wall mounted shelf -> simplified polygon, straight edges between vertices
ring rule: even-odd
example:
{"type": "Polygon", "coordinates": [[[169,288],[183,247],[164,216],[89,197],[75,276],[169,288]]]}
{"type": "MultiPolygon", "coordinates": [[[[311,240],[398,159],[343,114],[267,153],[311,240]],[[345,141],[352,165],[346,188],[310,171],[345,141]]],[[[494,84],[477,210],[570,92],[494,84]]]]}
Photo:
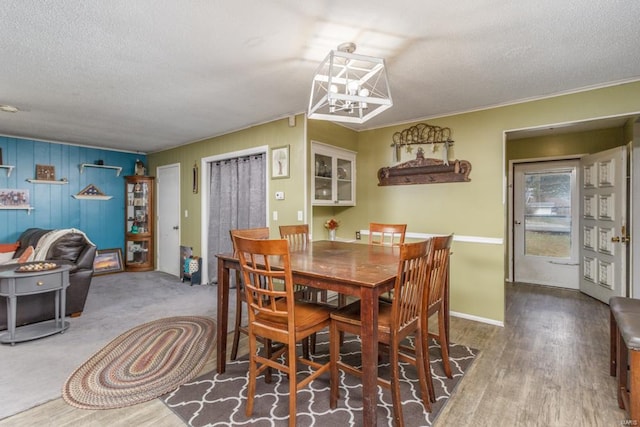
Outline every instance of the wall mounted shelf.
{"type": "Polygon", "coordinates": [[[30,206],[28,207],[0,207],[0,210],[26,210],[30,216],[31,211],[35,209],[35,208],[30,206]]]}
{"type": "Polygon", "coordinates": [[[82,174],[84,170],[84,168],[88,167],[89,168],[97,168],[108,169],[112,169],[116,171],[116,176],[120,176],[121,170],[122,172],[122,167],[116,166],[105,165],[87,164],[86,163],[80,165],[80,173],[82,174]]]}
{"type": "Polygon", "coordinates": [[[95,195],[97,196],[85,195],[78,195],[72,195],[72,197],[76,199],[87,200],[109,200],[114,196],[95,195]]]}
{"type": "Polygon", "coordinates": [[[12,170],[16,167],[12,165],[0,165],[0,169],[6,169],[7,178],[8,177],[10,177],[12,170]]]}
{"type": "Polygon", "coordinates": [[[65,185],[69,183],[68,181],[54,180],[44,180],[30,179],[25,180],[33,184],[42,184],[61,185],[65,185]]]}

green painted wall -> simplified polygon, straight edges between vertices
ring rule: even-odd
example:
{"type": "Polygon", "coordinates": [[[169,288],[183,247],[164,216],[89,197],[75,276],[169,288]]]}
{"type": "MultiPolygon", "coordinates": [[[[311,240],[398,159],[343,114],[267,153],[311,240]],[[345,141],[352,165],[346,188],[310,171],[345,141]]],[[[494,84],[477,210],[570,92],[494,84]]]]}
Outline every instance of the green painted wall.
{"type": "MultiPolygon", "coordinates": [[[[506,239],[505,225],[506,203],[503,197],[506,180],[503,148],[505,131],[552,124],[634,113],[640,112],[640,83],[633,83],[536,101],[451,116],[418,121],[401,125],[359,133],[357,166],[358,206],[337,214],[342,223],[341,230],[348,235],[358,229],[367,228],[370,221],[393,222],[406,222],[410,232],[441,233],[454,233],[459,236],[471,236],[503,239],[503,245],[455,242],[453,249],[451,281],[451,310],[500,322],[504,320],[504,282],[506,239]],[[393,134],[419,122],[451,128],[455,142],[449,158],[468,160],[472,163],[471,182],[421,185],[378,187],[376,173],[379,168],[393,165],[391,144],[393,134]]],[[[415,158],[415,154],[403,152],[402,162],[415,158]]],[[[427,146],[427,156],[440,158],[439,151],[430,156],[427,146]]]]}
{"type": "MultiPolygon", "coordinates": [[[[296,222],[296,210],[306,209],[316,241],[326,237],[322,224],[329,217],[334,216],[342,222],[337,237],[352,239],[356,230],[366,229],[371,221],[407,223],[409,232],[440,233],[454,233],[459,236],[505,239],[503,244],[455,242],[453,248],[451,282],[451,310],[469,315],[502,322],[504,318],[504,282],[506,239],[505,229],[506,203],[503,197],[506,180],[506,155],[503,151],[505,131],[640,112],[640,82],[637,82],[541,100],[444,117],[430,119],[357,133],[335,124],[310,120],[302,127],[303,118],[299,115],[296,128],[289,128],[285,119],[164,152],[149,155],[150,171],[159,165],[180,162],[182,166],[182,210],[188,209],[195,214],[182,219],[182,242],[198,248],[200,240],[200,195],[191,194],[190,174],[193,162],[205,156],[266,144],[272,147],[291,144],[291,179],[269,181],[270,205],[279,211],[281,223],[296,222]],[[376,173],[379,168],[393,165],[391,143],[393,134],[419,122],[451,128],[455,143],[448,158],[468,160],[472,165],[471,182],[421,185],[378,187],[376,173]],[[312,208],[309,203],[309,179],[304,179],[305,174],[310,174],[309,146],[311,139],[357,151],[357,206],[341,208],[312,208]],[[279,190],[285,191],[288,199],[277,203],[272,195],[279,190]]],[[[415,158],[415,153],[403,152],[402,162],[415,158]]],[[[276,224],[271,221],[272,236],[277,235],[276,224]]],[[[430,156],[427,148],[427,157],[440,157],[439,151],[430,156]]]]}
{"type": "MultiPolygon", "coordinates": [[[[308,120],[307,125],[308,132],[309,154],[312,140],[357,152],[358,146],[358,133],[344,127],[328,121],[308,120]]],[[[328,237],[327,232],[323,225],[327,220],[333,217],[346,217],[349,211],[353,210],[354,207],[311,206],[311,196],[308,197],[308,207],[312,215],[309,221],[313,240],[326,240],[328,237]]],[[[336,234],[338,238],[354,238],[347,225],[341,224],[336,234]]],[[[308,194],[311,195],[311,176],[313,168],[311,166],[311,156],[309,155],[306,162],[309,173],[308,194]]],[[[357,156],[356,165],[357,170],[359,170],[359,156],[357,156]]],[[[359,196],[356,189],[356,203],[359,203],[359,196]]]]}
{"type": "MultiPolygon", "coordinates": [[[[282,119],[229,134],[208,139],[172,149],[148,155],[149,173],[154,174],[158,166],[179,163],[181,172],[181,225],[181,244],[193,247],[196,254],[201,254],[201,190],[195,195],[192,190],[192,168],[195,162],[200,165],[202,158],[229,153],[261,146],[269,146],[269,165],[271,164],[271,148],[289,145],[290,151],[290,178],[268,179],[269,225],[272,237],[279,237],[278,225],[300,223],[297,219],[297,211],[306,211],[304,184],[305,164],[303,159],[309,156],[306,153],[304,116],[297,116],[295,127],[290,127],[287,118],[282,119]],[[275,200],[276,191],[285,191],[285,200],[275,200]],[[273,221],[273,211],[278,211],[278,221],[273,221]],[[183,216],[186,209],[189,213],[188,217],[183,216]]],[[[207,174],[200,168],[200,174],[207,174]]],[[[271,177],[271,170],[269,166],[269,175],[271,177]]]]}
{"type": "Polygon", "coordinates": [[[532,159],[544,157],[551,157],[572,155],[589,154],[594,153],[623,145],[629,140],[625,139],[624,130],[624,126],[619,128],[614,128],[545,136],[509,140],[506,146],[507,150],[506,156],[507,160],[526,159],[532,159]]]}

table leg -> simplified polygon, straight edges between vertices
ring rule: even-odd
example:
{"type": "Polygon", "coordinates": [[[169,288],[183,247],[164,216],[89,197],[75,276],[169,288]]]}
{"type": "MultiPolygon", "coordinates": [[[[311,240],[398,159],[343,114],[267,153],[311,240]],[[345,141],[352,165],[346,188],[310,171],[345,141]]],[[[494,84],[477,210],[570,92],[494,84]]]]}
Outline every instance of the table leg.
{"type": "Polygon", "coordinates": [[[444,306],[445,310],[444,323],[445,334],[449,355],[450,353],[450,263],[447,271],[446,275],[444,295],[444,306]]]}
{"type": "Polygon", "coordinates": [[[217,363],[217,371],[220,375],[226,371],[226,354],[228,318],[229,292],[229,268],[225,266],[224,260],[218,258],[218,282],[217,305],[217,345],[216,349],[217,363]]]}
{"type": "Polygon", "coordinates": [[[13,345],[14,345],[16,325],[16,317],[17,297],[13,296],[7,297],[7,298],[8,328],[9,336],[13,345]]]}
{"type": "Polygon", "coordinates": [[[368,426],[373,426],[377,425],[377,415],[376,411],[378,399],[377,392],[378,362],[378,294],[371,289],[363,289],[361,297],[361,319],[362,325],[361,334],[362,356],[362,369],[363,373],[362,377],[363,391],[363,425],[368,426]]]}
{"type": "Polygon", "coordinates": [[[55,327],[57,328],[61,327],[60,318],[60,297],[62,290],[58,289],[59,290],[56,290],[54,294],[55,316],[55,327]]]}

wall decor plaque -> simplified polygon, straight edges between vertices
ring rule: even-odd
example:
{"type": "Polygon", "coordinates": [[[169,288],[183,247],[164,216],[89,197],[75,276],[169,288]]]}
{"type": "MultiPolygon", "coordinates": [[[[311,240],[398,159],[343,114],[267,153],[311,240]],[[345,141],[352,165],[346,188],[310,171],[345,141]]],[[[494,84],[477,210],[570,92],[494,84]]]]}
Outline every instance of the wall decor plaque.
{"type": "Polygon", "coordinates": [[[36,164],[36,179],[46,181],[55,181],[55,167],[51,165],[42,165],[36,164]]]}

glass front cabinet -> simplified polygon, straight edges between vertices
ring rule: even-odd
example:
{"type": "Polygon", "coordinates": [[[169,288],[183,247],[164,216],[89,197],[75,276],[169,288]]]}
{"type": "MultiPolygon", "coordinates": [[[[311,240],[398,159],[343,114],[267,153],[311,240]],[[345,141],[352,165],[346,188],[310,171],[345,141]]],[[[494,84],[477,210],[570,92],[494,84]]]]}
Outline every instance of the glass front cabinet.
{"type": "Polygon", "coordinates": [[[125,233],[125,271],[148,271],[154,269],[153,253],[154,241],[153,232],[154,204],[154,177],[140,176],[126,176],[125,181],[125,192],[126,196],[125,217],[126,228],[125,233]]]}
{"type": "Polygon", "coordinates": [[[312,165],[313,174],[312,185],[313,205],[338,206],[355,206],[356,202],[355,192],[356,176],[356,152],[317,142],[312,142],[312,165]]]}

